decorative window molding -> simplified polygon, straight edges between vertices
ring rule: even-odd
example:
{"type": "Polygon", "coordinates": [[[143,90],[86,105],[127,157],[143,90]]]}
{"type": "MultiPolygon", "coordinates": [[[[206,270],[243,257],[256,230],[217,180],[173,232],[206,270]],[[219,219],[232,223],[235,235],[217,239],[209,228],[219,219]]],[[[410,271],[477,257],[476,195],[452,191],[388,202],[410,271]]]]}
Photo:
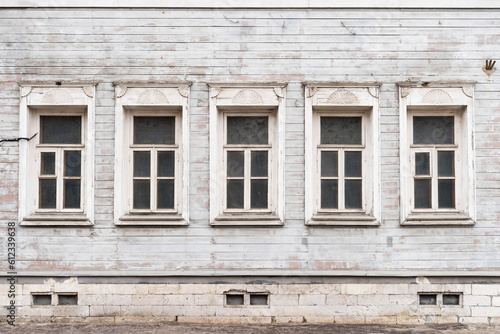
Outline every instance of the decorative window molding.
{"type": "Polygon", "coordinates": [[[146,86],[121,84],[116,86],[115,93],[116,100],[115,109],[116,152],[115,159],[115,225],[167,226],[172,225],[188,225],[189,155],[189,121],[188,104],[189,86],[167,85],[146,86]]]}
{"type": "Polygon", "coordinates": [[[380,219],[380,209],[379,144],[379,103],[378,99],[379,89],[378,85],[349,87],[321,85],[307,85],[306,89],[305,114],[305,185],[305,216],[307,225],[356,226],[378,226],[380,219]]]}
{"type": "Polygon", "coordinates": [[[210,220],[211,225],[244,225],[248,226],[269,225],[282,225],[284,221],[284,157],[285,119],[285,86],[259,86],[253,85],[233,86],[213,85],[210,89],[210,166],[211,183],[210,220]]]}
{"type": "Polygon", "coordinates": [[[473,84],[428,84],[424,87],[419,84],[400,84],[400,121],[401,177],[401,225],[473,225],[475,221],[475,189],[473,135],[473,84]]]}
{"type": "Polygon", "coordinates": [[[32,140],[20,142],[20,167],[19,218],[23,226],[93,226],[94,190],[93,184],[94,174],[94,143],[95,85],[67,85],[63,86],[41,85],[33,86],[21,86],[20,113],[20,137],[30,137],[37,134],[32,140]]]}

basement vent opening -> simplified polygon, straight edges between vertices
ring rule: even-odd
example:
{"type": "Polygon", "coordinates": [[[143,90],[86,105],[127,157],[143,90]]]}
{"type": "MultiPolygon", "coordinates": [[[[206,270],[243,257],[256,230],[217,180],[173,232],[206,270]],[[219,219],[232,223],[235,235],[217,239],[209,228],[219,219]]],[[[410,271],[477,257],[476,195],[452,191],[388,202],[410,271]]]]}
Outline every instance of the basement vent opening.
{"type": "Polygon", "coordinates": [[[435,294],[420,294],[419,297],[419,305],[436,305],[437,303],[437,295],[435,294]]]}
{"type": "Polygon", "coordinates": [[[460,305],[460,294],[443,294],[443,305],[460,305]]]}
{"type": "Polygon", "coordinates": [[[59,294],[58,297],[58,305],[77,305],[78,297],[77,299],[77,294],[59,294]]]}
{"type": "Polygon", "coordinates": [[[33,305],[51,305],[52,301],[52,295],[50,294],[34,294],[33,296],[32,294],[33,300],[33,305]]]}
{"type": "Polygon", "coordinates": [[[233,306],[237,305],[241,306],[244,305],[244,294],[226,294],[226,305],[230,305],[233,306]]]}
{"type": "Polygon", "coordinates": [[[268,295],[264,294],[250,294],[250,305],[268,305],[268,295]]]}

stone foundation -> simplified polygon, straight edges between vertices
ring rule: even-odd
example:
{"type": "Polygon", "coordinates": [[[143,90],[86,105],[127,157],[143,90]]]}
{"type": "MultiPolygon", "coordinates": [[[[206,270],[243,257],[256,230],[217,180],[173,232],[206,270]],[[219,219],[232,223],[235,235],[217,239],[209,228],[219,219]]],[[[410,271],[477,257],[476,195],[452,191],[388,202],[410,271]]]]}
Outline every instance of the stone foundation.
{"type": "MultiPolygon", "coordinates": [[[[127,321],[171,321],[205,323],[344,323],[377,324],[473,323],[500,324],[500,283],[493,280],[465,279],[458,283],[459,279],[430,279],[419,277],[411,279],[367,279],[351,278],[330,280],[326,279],[309,282],[303,279],[297,282],[268,279],[264,282],[254,283],[231,282],[175,283],[144,279],[137,282],[121,283],[127,279],[118,278],[119,283],[109,283],[113,278],[107,278],[105,283],[93,283],[83,278],[40,278],[18,279],[16,286],[16,321],[96,322],[111,323],[127,321]]],[[[9,285],[2,284],[1,305],[9,305],[8,291],[9,285]]],[[[7,311],[4,306],[1,310],[2,317],[6,320],[7,311]]]]}

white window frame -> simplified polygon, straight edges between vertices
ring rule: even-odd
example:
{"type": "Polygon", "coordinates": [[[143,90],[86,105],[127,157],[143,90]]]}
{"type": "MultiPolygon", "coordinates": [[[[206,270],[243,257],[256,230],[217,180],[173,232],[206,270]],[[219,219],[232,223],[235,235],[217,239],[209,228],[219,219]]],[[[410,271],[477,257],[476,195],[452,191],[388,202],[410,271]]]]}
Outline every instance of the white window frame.
{"type": "Polygon", "coordinates": [[[400,110],[401,188],[401,225],[475,225],[475,170],[473,142],[474,135],[473,108],[473,83],[454,84],[432,83],[424,86],[414,83],[400,83],[400,110]],[[454,116],[454,143],[449,145],[413,145],[413,116],[454,116]],[[454,171],[455,189],[455,208],[451,209],[437,208],[437,161],[436,156],[438,151],[455,151],[454,171]],[[428,209],[414,208],[415,152],[430,152],[430,156],[432,188],[431,192],[432,208],[428,209]]]}
{"type": "Polygon", "coordinates": [[[116,150],[115,159],[115,225],[166,226],[180,226],[189,224],[188,198],[189,186],[189,92],[190,84],[184,84],[156,85],[126,84],[117,85],[115,89],[116,102],[115,107],[115,146],[116,150]],[[142,150],[153,152],[165,150],[170,151],[175,151],[174,190],[174,209],[154,209],[156,195],[155,176],[156,164],[151,163],[151,183],[151,209],[133,209],[133,151],[142,150]],[[137,116],[175,116],[175,145],[137,145],[133,144],[134,119],[137,116]]]}
{"type": "Polygon", "coordinates": [[[30,141],[20,141],[19,218],[22,226],[93,226],[94,214],[94,185],[94,143],[95,85],[77,85],[21,84],[20,115],[20,137],[29,138],[36,134],[30,141]],[[40,144],[40,116],[82,116],[82,144],[40,144]],[[66,209],[62,208],[63,169],[61,160],[65,150],[81,150],[81,207],[77,209],[66,209]],[[41,152],[49,152],[56,152],[57,196],[55,209],[39,209],[39,196],[40,160],[41,152]]]}
{"type": "MultiPolygon", "coordinates": [[[[217,225],[256,226],[263,225],[284,225],[284,166],[285,112],[285,87],[277,85],[268,86],[256,85],[211,85],[210,90],[210,193],[211,197],[210,206],[210,225],[217,225]],[[226,209],[226,179],[227,169],[225,156],[228,149],[231,145],[226,145],[226,121],[228,116],[265,116],[269,116],[268,129],[270,145],[260,146],[269,151],[268,164],[268,209],[250,209],[248,205],[243,209],[226,209]]],[[[249,187],[245,187],[247,193],[245,197],[246,205],[249,199],[249,187]]],[[[250,182],[247,169],[245,182],[250,182]]],[[[255,147],[258,151],[260,145],[255,147]]]]}
{"type": "Polygon", "coordinates": [[[306,93],[305,108],[305,225],[352,226],[378,226],[380,222],[380,190],[379,147],[379,84],[369,86],[327,85],[310,84],[305,87],[306,93]],[[362,209],[345,209],[341,203],[344,203],[343,186],[340,182],[343,178],[342,157],[339,153],[339,209],[321,209],[321,158],[319,153],[323,150],[335,150],[341,152],[353,150],[362,152],[362,209]],[[362,145],[320,145],[320,138],[321,132],[320,123],[322,116],[355,117],[362,117],[362,145]]]}

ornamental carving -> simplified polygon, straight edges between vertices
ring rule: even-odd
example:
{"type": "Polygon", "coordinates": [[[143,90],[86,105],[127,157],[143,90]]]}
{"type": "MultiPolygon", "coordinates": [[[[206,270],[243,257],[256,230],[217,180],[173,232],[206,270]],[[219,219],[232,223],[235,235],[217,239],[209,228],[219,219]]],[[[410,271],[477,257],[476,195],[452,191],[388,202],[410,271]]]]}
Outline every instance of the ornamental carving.
{"type": "Polygon", "coordinates": [[[179,87],[177,88],[178,92],[182,97],[187,98],[188,98],[189,88],[189,86],[182,86],[184,87],[179,87]]]}
{"type": "Polygon", "coordinates": [[[87,87],[82,87],[82,89],[85,95],[91,98],[93,98],[94,97],[93,92],[93,87],[91,86],[85,86],[87,87]]]}
{"type": "Polygon", "coordinates": [[[221,90],[221,88],[212,88],[210,92],[210,98],[215,98],[220,94],[221,90]]]}
{"type": "Polygon", "coordinates": [[[115,93],[117,98],[121,98],[122,97],[127,93],[128,89],[128,87],[118,86],[116,86],[116,88],[115,93]]]}
{"type": "Polygon", "coordinates": [[[422,104],[427,105],[448,105],[453,103],[452,99],[448,93],[441,89],[434,89],[426,93],[422,99],[422,104]]]}
{"type": "Polygon", "coordinates": [[[264,102],[262,98],[258,93],[253,90],[247,90],[249,89],[245,90],[242,90],[235,95],[232,100],[232,104],[239,105],[250,105],[263,104],[264,102]]]}
{"type": "Polygon", "coordinates": [[[64,90],[62,89],[52,89],[46,93],[42,99],[42,103],[47,104],[57,105],[66,104],[70,104],[74,101],[73,100],[70,94],[64,90]]]}
{"type": "Polygon", "coordinates": [[[309,98],[313,97],[316,93],[317,91],[317,87],[310,87],[309,86],[308,91],[307,97],[309,98]]]}
{"type": "Polygon", "coordinates": [[[22,87],[21,90],[21,98],[27,97],[31,92],[32,91],[32,87],[31,86],[29,87],[22,87]]]}
{"type": "Polygon", "coordinates": [[[411,88],[409,87],[403,87],[401,90],[401,94],[402,98],[406,98],[410,93],[411,92],[411,88]]]}
{"type": "Polygon", "coordinates": [[[147,105],[155,105],[168,104],[168,100],[166,96],[160,91],[156,89],[149,89],[141,94],[138,98],[137,102],[138,104],[147,105]]]}
{"type": "Polygon", "coordinates": [[[379,91],[378,90],[376,87],[368,87],[368,91],[371,96],[375,98],[378,98],[379,97],[378,94],[379,91]]]}
{"type": "Polygon", "coordinates": [[[355,94],[349,91],[344,89],[340,89],[331,94],[328,99],[328,103],[331,104],[342,105],[355,104],[359,104],[358,98],[357,98],[355,94]]]}
{"type": "Polygon", "coordinates": [[[281,87],[276,87],[274,88],[273,89],[273,90],[275,94],[278,98],[282,98],[284,97],[283,90],[281,87]]]}
{"type": "Polygon", "coordinates": [[[473,92],[474,90],[472,86],[466,86],[462,87],[462,90],[465,95],[470,98],[474,97],[473,96],[473,92]]]}

